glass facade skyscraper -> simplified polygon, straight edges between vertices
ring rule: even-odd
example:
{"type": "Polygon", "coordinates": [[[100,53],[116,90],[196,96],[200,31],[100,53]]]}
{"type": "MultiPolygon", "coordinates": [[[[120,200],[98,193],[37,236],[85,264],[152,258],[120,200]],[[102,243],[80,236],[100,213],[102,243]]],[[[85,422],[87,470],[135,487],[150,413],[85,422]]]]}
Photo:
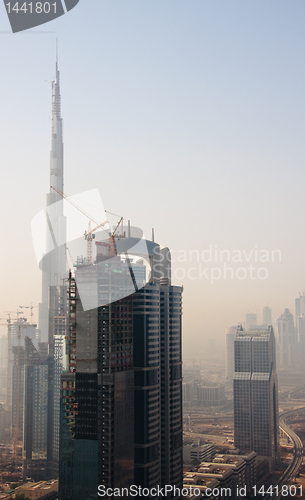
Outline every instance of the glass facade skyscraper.
{"type": "Polygon", "coordinates": [[[161,418],[160,395],[160,288],[154,283],[150,283],[136,293],[133,300],[133,334],[135,410],[135,484],[150,488],[161,483],[161,472],[160,451],[161,441],[160,428],[161,418]]]}
{"type": "Polygon", "coordinates": [[[234,376],[234,426],[235,446],[242,450],[254,450],[258,455],[269,457],[270,466],[274,463],[278,450],[278,386],[276,368],[276,361],[275,340],[272,325],[265,329],[244,331],[240,325],[237,329],[234,344],[235,371],[234,376]]]}
{"type": "Polygon", "coordinates": [[[26,356],[24,370],[24,423],[23,446],[23,473],[24,479],[30,477],[37,481],[44,480],[46,476],[47,460],[47,439],[48,375],[49,369],[47,357],[47,343],[40,343],[37,350],[30,339],[26,337],[25,342],[25,354],[26,356]]]}
{"type": "MultiPolygon", "coordinates": [[[[166,248],[167,258],[157,259],[162,252],[158,244],[144,240],[148,247],[152,270],[150,282],[136,292],[129,287],[135,283],[130,278],[130,266],[119,257],[109,258],[98,254],[96,264],[79,268],[78,280],[70,279],[69,292],[70,296],[69,372],[63,373],[61,380],[61,409],[59,487],[59,500],[88,500],[97,496],[97,486],[127,488],[133,484],[147,488],[171,484],[181,488],[183,467],[182,456],[182,427],[181,316],[182,287],[170,286],[170,253],[166,248]],[[109,303],[84,312],[77,289],[81,278],[84,291],[88,280],[91,292],[94,274],[96,279],[97,297],[109,295],[109,303]],[[126,297],[119,300],[111,301],[123,289],[127,292],[126,297]]],[[[140,276],[145,276],[144,265],[139,263],[132,266],[140,276]]]]}

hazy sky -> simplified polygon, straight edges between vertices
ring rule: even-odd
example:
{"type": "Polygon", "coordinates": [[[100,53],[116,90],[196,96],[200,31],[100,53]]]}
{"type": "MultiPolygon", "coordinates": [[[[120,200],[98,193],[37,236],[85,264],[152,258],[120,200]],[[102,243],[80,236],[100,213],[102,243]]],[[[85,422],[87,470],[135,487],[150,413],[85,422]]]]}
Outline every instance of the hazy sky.
{"type": "Polygon", "coordinates": [[[304,187],[304,126],[305,40],[304,23],[305,5],[303,0],[248,0],[145,0],[80,0],[79,5],[62,18],[27,32],[12,35],[4,6],[0,3],[1,133],[0,163],[2,175],[1,212],[1,313],[40,300],[41,280],[32,245],[30,228],[31,218],[44,207],[49,178],[51,84],[55,71],[55,43],[58,36],[65,152],[65,192],[71,194],[98,187],[106,209],[124,216],[150,236],[151,227],[155,228],[156,241],[173,249],[175,284],[184,284],[184,335],[186,350],[203,351],[205,338],[216,336],[223,338],[224,327],[244,321],[245,312],[260,312],[268,301],[275,318],[288,306],[294,314],[294,299],[305,286],[304,187]],[[236,256],[233,250],[245,251],[241,262],[232,263],[234,279],[224,277],[224,262],[203,262],[211,245],[236,256]],[[273,249],[281,251],[281,262],[255,262],[255,253],[263,249],[265,261],[273,249]],[[256,279],[236,279],[236,269],[254,267],[256,279]],[[177,256],[189,258],[189,250],[199,251],[199,261],[177,263],[177,256]],[[257,267],[268,271],[267,279],[256,278],[257,267]],[[213,273],[221,277],[211,285],[211,267],[219,269],[213,273]],[[184,271],[191,276],[181,279],[184,271]]]}

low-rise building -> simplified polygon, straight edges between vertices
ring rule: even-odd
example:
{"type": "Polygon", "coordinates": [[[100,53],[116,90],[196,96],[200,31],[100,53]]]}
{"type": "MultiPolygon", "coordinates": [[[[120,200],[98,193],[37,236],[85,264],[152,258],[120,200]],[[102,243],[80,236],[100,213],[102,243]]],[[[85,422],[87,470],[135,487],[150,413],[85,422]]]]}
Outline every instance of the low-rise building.
{"type": "Polygon", "coordinates": [[[183,490],[187,489],[189,491],[189,495],[185,497],[191,500],[201,498],[200,493],[204,498],[205,496],[211,500],[219,500],[223,497],[220,496],[221,491],[220,486],[220,482],[212,477],[212,479],[199,477],[197,473],[188,472],[184,474],[183,481],[183,490]]]}
{"type": "MultiPolygon", "coordinates": [[[[232,478],[231,476],[232,484],[232,498],[238,499],[240,496],[238,493],[238,487],[245,487],[246,483],[246,464],[244,460],[239,457],[233,457],[229,455],[218,455],[213,461],[209,463],[205,463],[201,464],[198,471],[202,472],[219,471],[223,471],[228,470],[232,471],[232,478]]],[[[241,496],[245,496],[244,494],[241,496]]]]}
{"type": "Polygon", "coordinates": [[[245,484],[239,483],[242,486],[246,485],[247,493],[253,492],[252,488],[257,482],[257,455],[254,451],[249,451],[249,453],[245,454],[238,453],[226,455],[220,455],[218,454],[214,457],[213,462],[219,461],[221,456],[224,461],[232,459],[243,460],[245,463],[245,484]]]}
{"type": "Polygon", "coordinates": [[[204,443],[199,439],[191,444],[185,444],[183,447],[183,462],[186,464],[191,464],[195,460],[200,463],[204,461],[210,461],[215,454],[216,453],[215,444],[211,443],[204,443]]]}
{"type": "Polygon", "coordinates": [[[214,479],[219,482],[219,499],[236,499],[234,488],[234,475],[232,469],[222,464],[216,464],[203,462],[198,467],[195,474],[198,476],[198,485],[203,481],[210,481],[214,479]]]}
{"type": "Polygon", "coordinates": [[[23,485],[16,488],[14,494],[23,495],[30,500],[34,500],[51,497],[51,494],[58,491],[58,480],[52,480],[50,481],[42,481],[35,483],[27,483],[23,485]]]}

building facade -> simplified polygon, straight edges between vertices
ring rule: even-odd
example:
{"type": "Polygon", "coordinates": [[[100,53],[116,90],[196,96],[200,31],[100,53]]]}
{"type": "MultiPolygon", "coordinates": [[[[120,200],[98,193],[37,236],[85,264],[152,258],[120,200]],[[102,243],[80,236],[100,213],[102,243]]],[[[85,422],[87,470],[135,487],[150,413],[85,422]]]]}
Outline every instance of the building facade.
{"type": "Polygon", "coordinates": [[[36,481],[45,480],[47,473],[47,431],[48,409],[48,377],[49,367],[46,352],[48,344],[40,343],[37,350],[29,338],[25,338],[25,349],[26,357],[24,369],[24,422],[23,445],[23,476],[25,480],[28,476],[36,481]]]}
{"type": "Polygon", "coordinates": [[[270,307],[266,306],[263,309],[263,324],[267,326],[271,325],[272,323],[272,311],[270,307]]]}
{"type": "MultiPolygon", "coordinates": [[[[182,395],[181,356],[181,307],[182,287],[172,287],[170,280],[170,268],[156,267],[153,262],[157,251],[160,256],[159,246],[153,242],[146,242],[149,248],[152,270],[150,283],[135,292],[134,281],[130,279],[130,266],[119,257],[109,259],[98,252],[96,264],[79,269],[83,284],[88,280],[92,292],[92,279],[95,272],[98,296],[109,295],[109,303],[84,312],[74,279],[69,287],[76,290],[71,295],[69,350],[69,373],[62,373],[60,459],[59,480],[59,500],[88,500],[95,497],[99,484],[108,487],[128,487],[133,484],[150,488],[164,484],[173,484],[182,488],[182,395]],[[127,292],[126,297],[116,301],[111,301],[122,288],[127,292]],[[67,382],[75,386],[67,390],[67,382]],[[70,398],[66,392],[74,393],[70,398]]],[[[137,262],[137,274],[143,278],[144,273],[137,262]]],[[[168,260],[171,254],[166,250],[168,260]]]]}
{"type": "Polygon", "coordinates": [[[160,460],[161,444],[161,436],[160,429],[161,419],[160,396],[160,288],[154,283],[150,283],[136,293],[133,300],[133,331],[134,401],[135,407],[134,416],[135,420],[134,431],[135,461],[134,465],[135,475],[135,484],[150,488],[161,483],[161,464],[160,460]]]}
{"type": "Polygon", "coordinates": [[[175,485],[182,488],[183,480],[183,454],[182,431],[183,427],[182,420],[182,353],[181,345],[182,319],[182,287],[174,286],[170,284],[160,284],[160,346],[161,400],[161,485],[175,485]]]}
{"type": "Polygon", "coordinates": [[[255,330],[245,331],[238,327],[235,339],[235,369],[233,385],[234,405],[234,436],[235,446],[242,450],[253,450],[259,455],[269,458],[270,467],[274,462],[278,452],[278,389],[276,367],[275,341],[272,325],[266,330],[255,330]]]}
{"type": "Polygon", "coordinates": [[[277,318],[276,322],[277,330],[278,355],[279,363],[281,367],[295,366],[297,362],[298,358],[298,339],[297,330],[294,324],[294,318],[292,313],[286,308],[281,316],[277,318]]]}
{"type": "Polygon", "coordinates": [[[49,302],[50,304],[49,289],[52,286],[58,286],[62,285],[62,279],[67,277],[66,264],[66,219],[63,214],[63,199],[61,195],[53,189],[53,187],[62,193],[64,192],[63,146],[63,126],[61,114],[60,75],[58,68],[58,64],[56,61],[56,75],[55,80],[52,84],[52,130],[50,160],[50,190],[46,197],[46,252],[40,264],[42,271],[42,298],[39,307],[39,320],[40,340],[44,342],[48,342],[49,332],[49,302]]]}
{"type": "Polygon", "coordinates": [[[235,335],[237,328],[237,326],[231,326],[233,327],[228,327],[225,329],[226,341],[226,357],[225,361],[226,363],[226,380],[231,384],[232,384],[234,372],[234,343],[235,335]]]}
{"type": "Polygon", "coordinates": [[[67,286],[62,285],[58,286],[49,286],[49,328],[48,357],[48,419],[47,442],[47,479],[58,478],[59,449],[60,415],[60,388],[61,374],[67,367],[66,342],[66,337],[68,333],[68,297],[67,286]]]}

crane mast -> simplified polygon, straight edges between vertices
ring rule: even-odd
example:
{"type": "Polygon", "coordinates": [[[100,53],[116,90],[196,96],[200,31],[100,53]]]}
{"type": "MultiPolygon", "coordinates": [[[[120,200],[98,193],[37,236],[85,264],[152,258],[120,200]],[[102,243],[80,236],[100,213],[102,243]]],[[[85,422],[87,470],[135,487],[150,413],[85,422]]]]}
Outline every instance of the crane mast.
{"type": "Polygon", "coordinates": [[[84,234],[85,239],[87,242],[87,264],[90,265],[93,263],[92,250],[92,241],[94,237],[94,233],[97,229],[101,228],[106,225],[110,221],[106,220],[104,222],[100,223],[93,218],[66,195],[62,192],[53,186],[50,187],[65,199],[71,204],[79,211],[89,219],[88,230],[84,234]],[[92,230],[91,226],[91,222],[94,222],[95,226],[92,230]]]}

